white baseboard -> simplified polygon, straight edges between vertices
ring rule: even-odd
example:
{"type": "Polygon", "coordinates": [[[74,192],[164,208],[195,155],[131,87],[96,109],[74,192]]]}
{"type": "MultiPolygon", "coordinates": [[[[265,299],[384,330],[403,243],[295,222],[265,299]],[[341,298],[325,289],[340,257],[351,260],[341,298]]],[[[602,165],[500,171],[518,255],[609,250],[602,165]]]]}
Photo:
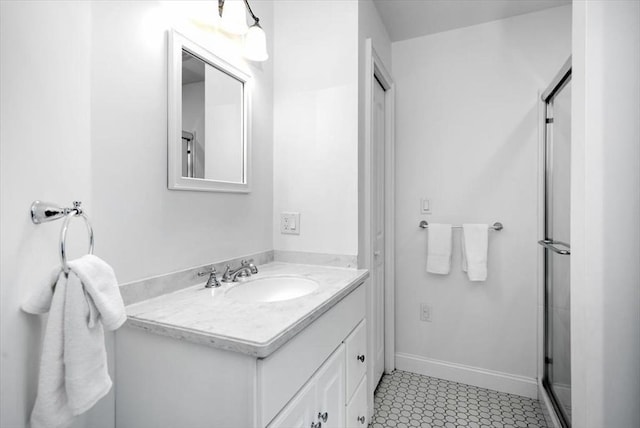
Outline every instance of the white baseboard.
{"type": "Polygon", "coordinates": [[[537,379],[464,365],[426,358],[420,356],[402,353],[396,353],[396,369],[420,374],[497,391],[533,398],[538,398],[537,379]]]}

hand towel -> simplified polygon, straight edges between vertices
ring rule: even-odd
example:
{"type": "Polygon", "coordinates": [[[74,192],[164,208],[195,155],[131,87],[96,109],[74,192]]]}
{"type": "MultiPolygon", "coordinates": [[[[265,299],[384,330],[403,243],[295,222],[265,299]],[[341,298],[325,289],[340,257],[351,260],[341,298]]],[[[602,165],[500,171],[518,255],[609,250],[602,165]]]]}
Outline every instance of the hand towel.
{"type": "Polygon", "coordinates": [[[449,273],[451,264],[452,246],[452,233],[450,224],[430,224],[428,230],[427,268],[427,272],[437,274],[441,274],[445,275],[449,273]]]}
{"type": "Polygon", "coordinates": [[[488,224],[463,224],[462,251],[462,265],[463,271],[467,273],[470,281],[485,281],[487,277],[488,232],[488,224]]]}
{"type": "Polygon", "coordinates": [[[112,382],[108,373],[103,327],[109,330],[114,330],[121,326],[127,318],[113,269],[106,263],[94,255],[87,255],[69,263],[70,271],[66,274],[58,269],[52,273],[49,283],[43,285],[38,292],[23,304],[23,311],[38,314],[49,312],[42,351],[37,397],[31,417],[31,428],[61,428],[70,426],[75,416],[86,411],[111,390],[112,382]]]}

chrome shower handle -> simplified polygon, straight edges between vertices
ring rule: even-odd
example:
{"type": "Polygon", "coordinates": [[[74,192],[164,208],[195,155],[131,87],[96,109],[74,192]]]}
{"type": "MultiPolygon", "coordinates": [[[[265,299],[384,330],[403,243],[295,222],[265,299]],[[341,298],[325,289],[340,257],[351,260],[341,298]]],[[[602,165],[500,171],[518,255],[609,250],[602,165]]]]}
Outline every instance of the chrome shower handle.
{"type": "Polygon", "coordinates": [[[570,255],[571,253],[569,244],[560,241],[556,241],[548,239],[537,241],[540,245],[558,254],[563,255],[570,255]],[[562,245],[568,248],[566,249],[561,249],[556,247],[555,245],[562,245]]]}

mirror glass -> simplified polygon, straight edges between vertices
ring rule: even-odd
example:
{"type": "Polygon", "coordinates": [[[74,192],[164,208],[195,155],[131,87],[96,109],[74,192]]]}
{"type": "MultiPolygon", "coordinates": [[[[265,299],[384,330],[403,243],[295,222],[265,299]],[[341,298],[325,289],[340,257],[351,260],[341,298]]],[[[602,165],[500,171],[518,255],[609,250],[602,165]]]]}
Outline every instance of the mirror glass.
{"type": "Polygon", "coordinates": [[[244,175],[244,149],[243,144],[232,144],[232,142],[241,142],[243,137],[242,114],[242,99],[243,83],[183,49],[182,61],[182,176],[231,182],[242,182],[244,175]]]}
{"type": "Polygon", "coordinates": [[[169,189],[249,192],[249,147],[247,135],[248,123],[248,75],[174,31],[172,35],[169,74],[169,116],[169,189]]]}

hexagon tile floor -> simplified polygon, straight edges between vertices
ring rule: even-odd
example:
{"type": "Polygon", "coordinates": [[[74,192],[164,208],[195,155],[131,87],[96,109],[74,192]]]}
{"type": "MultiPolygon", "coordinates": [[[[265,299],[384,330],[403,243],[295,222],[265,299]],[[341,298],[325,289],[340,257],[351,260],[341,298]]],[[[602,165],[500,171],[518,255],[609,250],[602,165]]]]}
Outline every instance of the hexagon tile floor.
{"type": "Polygon", "coordinates": [[[375,393],[374,416],[369,428],[385,428],[389,427],[406,428],[414,427],[429,428],[435,427],[456,428],[461,427],[484,428],[547,428],[540,404],[537,400],[407,372],[397,370],[388,375],[384,375],[375,393]]]}

